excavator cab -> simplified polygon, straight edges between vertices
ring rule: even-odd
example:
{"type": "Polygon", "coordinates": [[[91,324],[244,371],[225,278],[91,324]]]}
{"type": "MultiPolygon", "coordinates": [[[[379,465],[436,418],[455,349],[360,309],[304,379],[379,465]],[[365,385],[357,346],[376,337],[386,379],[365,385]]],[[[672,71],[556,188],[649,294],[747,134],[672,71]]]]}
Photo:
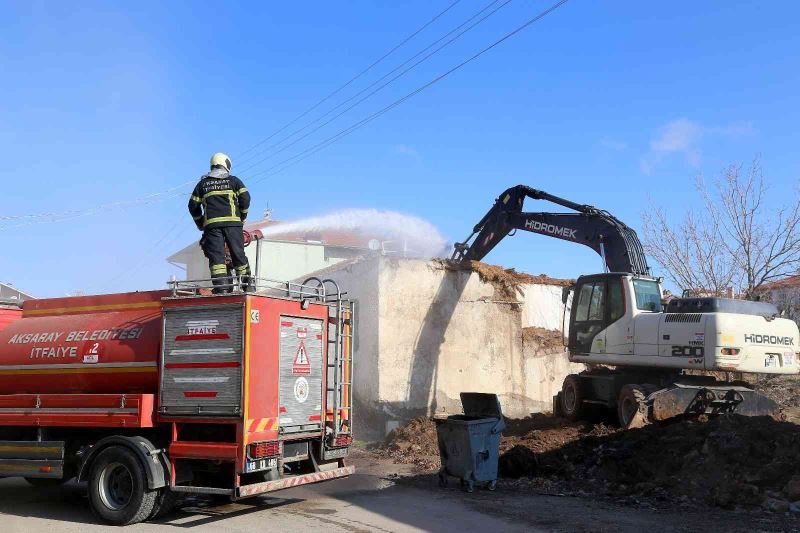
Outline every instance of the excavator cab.
{"type": "Polygon", "coordinates": [[[593,351],[605,351],[605,338],[603,334],[610,326],[624,317],[626,309],[625,298],[625,289],[626,275],[622,273],[605,273],[585,276],[581,276],[573,287],[572,304],[569,311],[570,316],[567,345],[571,354],[587,354],[593,351]]]}

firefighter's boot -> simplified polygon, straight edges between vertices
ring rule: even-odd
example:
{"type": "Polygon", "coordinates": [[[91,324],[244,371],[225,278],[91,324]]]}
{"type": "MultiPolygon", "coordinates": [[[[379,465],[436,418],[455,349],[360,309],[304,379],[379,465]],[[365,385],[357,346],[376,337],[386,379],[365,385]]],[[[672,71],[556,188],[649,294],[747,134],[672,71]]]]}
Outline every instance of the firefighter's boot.
{"type": "Polygon", "coordinates": [[[240,286],[244,292],[255,292],[255,284],[250,271],[249,264],[244,264],[236,267],[236,271],[239,277],[240,286]]]}
{"type": "Polygon", "coordinates": [[[227,266],[224,264],[215,264],[211,266],[211,278],[213,287],[212,292],[214,294],[224,294],[232,292],[232,279],[229,275],[227,266]]]}

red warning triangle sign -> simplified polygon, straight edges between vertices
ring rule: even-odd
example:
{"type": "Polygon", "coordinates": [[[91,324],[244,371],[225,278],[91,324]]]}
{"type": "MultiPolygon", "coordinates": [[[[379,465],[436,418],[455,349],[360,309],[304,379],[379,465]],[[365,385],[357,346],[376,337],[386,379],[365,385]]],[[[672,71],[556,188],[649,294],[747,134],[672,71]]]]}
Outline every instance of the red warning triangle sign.
{"type": "Polygon", "coordinates": [[[296,353],[293,364],[292,371],[293,374],[310,374],[311,366],[304,340],[301,340],[296,353]]]}

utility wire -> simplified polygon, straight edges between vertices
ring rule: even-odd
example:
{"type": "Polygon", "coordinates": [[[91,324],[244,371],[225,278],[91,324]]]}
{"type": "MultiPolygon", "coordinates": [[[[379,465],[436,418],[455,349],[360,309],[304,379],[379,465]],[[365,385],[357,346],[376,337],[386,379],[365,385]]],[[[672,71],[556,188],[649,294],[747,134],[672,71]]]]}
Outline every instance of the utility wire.
{"type": "Polygon", "coordinates": [[[189,226],[182,223],[182,215],[173,225],[172,227],[163,234],[161,238],[151,245],[147,251],[140,257],[139,261],[135,262],[132,266],[123,269],[120,273],[109,279],[103,282],[92,285],[89,288],[95,287],[104,291],[109,290],[113,290],[115,284],[122,278],[130,273],[138,270],[154,257],[157,253],[161,253],[163,246],[168,241],[170,245],[185,233],[189,226]],[[169,234],[173,235],[168,240],[169,234]],[[180,230],[173,234],[176,229],[180,230]]]}
{"type": "Polygon", "coordinates": [[[442,74],[388,105],[346,128],[318,143],[262,171],[251,175],[250,178],[263,175],[261,179],[251,181],[251,183],[257,183],[288,168],[336,142],[391,110],[442,80],[454,72],[465,66],[499,45],[550,14],[569,1],[567,0],[560,0],[513,30],[467,59],[456,65],[442,74]]]}
{"type": "MultiPolygon", "coordinates": [[[[173,188],[131,200],[108,203],[84,209],[55,212],[46,212],[18,215],[0,216],[0,231],[7,229],[37,224],[56,222],[90,215],[113,209],[141,204],[146,205],[158,201],[162,201],[185,194],[183,188],[192,185],[195,181],[190,181],[173,188]]],[[[420,33],[458,4],[462,0],[455,0],[444,9],[360,72],[292,120],[266,138],[238,155],[241,156],[252,151],[289,127],[304,117],[367,73],[385,59],[420,33]]]]}
{"type": "Polygon", "coordinates": [[[318,118],[279,140],[275,143],[265,148],[264,153],[277,147],[285,141],[320,121],[342,106],[353,100],[379,83],[451,35],[456,33],[456,35],[389,80],[330,119],[276,151],[256,161],[238,172],[244,173],[301,141],[336,120],[379,92],[464,35],[493,15],[513,0],[508,0],[460,32],[456,32],[475,19],[500,0],[494,0],[458,26],[432,43],[397,67],[354,95],[340,103],[318,118]]]}
{"type": "Polygon", "coordinates": [[[154,193],[138,198],[97,205],[89,208],[77,210],[68,210],[57,212],[45,212],[20,215],[0,216],[0,230],[24,226],[61,221],[90,215],[114,209],[150,204],[165,201],[187,193],[186,188],[196,182],[192,180],[160,192],[154,193]]]}
{"type": "MultiPolygon", "coordinates": [[[[342,85],[329,94],[318,101],[299,115],[284,125],[264,139],[237,155],[238,159],[262,145],[304,117],[357,80],[376,66],[398,49],[432,24],[460,2],[462,0],[455,0],[442,11],[440,12],[403,40],[392,48],[371,64],[342,85]]],[[[245,163],[251,157],[244,158],[245,163]]]]}
{"type": "MultiPolygon", "coordinates": [[[[425,90],[476,59],[505,41],[551,13],[569,0],[560,0],[474,55],[394,102],[320,142],[252,176],[264,176],[254,182],[260,182],[267,177],[277,174],[331,145],[425,90]]],[[[100,205],[84,210],[75,210],[0,217],[0,230],[39,223],[44,223],[90,215],[101,211],[140,204],[147,204],[166,200],[184,194],[183,188],[194,183],[193,180],[167,190],[131,200],[100,205]],[[17,224],[3,224],[4,221],[15,221],[21,219],[29,221],[17,224]]],[[[431,21],[428,25],[455,5],[458,0],[431,21]]],[[[422,30],[424,27],[400,44],[395,49],[422,30]]],[[[327,100],[332,94],[322,100],[327,100]]]]}

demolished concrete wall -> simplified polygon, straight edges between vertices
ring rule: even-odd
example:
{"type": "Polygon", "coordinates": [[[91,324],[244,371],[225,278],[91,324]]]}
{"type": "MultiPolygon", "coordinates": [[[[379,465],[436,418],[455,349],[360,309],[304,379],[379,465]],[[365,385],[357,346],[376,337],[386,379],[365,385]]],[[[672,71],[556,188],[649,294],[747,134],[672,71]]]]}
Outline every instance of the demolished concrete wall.
{"type": "Polygon", "coordinates": [[[529,276],[482,263],[456,265],[446,261],[391,258],[377,255],[333,266],[314,275],[334,279],[349,296],[357,301],[354,376],[356,423],[374,430],[383,429],[388,421],[401,421],[424,414],[461,412],[459,393],[466,391],[498,393],[505,415],[523,418],[531,413],[552,410],[552,396],[559,390],[565,375],[583,367],[568,363],[558,332],[548,332],[546,341],[532,334],[523,335],[523,326],[539,326],[542,332],[560,326],[561,287],[565,282],[541,276],[529,276]]]}

